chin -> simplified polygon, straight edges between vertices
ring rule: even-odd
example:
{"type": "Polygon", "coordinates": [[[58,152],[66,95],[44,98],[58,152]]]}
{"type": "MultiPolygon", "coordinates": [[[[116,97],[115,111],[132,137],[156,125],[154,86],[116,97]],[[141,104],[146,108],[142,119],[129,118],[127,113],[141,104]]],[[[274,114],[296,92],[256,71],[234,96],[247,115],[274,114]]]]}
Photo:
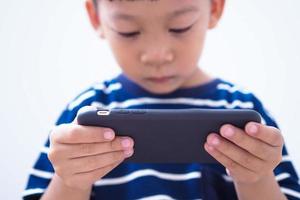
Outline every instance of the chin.
{"type": "Polygon", "coordinates": [[[170,87],[165,86],[167,87],[162,86],[160,87],[151,87],[147,86],[149,87],[145,87],[143,88],[149,92],[154,93],[152,94],[162,95],[171,93],[177,90],[179,88],[175,87],[177,88],[172,87],[168,86],[170,87]]]}

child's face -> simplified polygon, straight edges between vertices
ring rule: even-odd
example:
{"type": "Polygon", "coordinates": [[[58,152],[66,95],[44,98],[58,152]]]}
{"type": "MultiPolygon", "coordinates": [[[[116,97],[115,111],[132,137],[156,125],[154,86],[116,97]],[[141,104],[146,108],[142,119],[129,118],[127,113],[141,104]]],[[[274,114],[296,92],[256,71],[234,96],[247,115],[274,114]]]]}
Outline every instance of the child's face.
{"type": "Polygon", "coordinates": [[[161,94],[171,92],[179,88],[190,87],[200,82],[203,75],[197,65],[203,49],[205,39],[206,31],[215,26],[221,14],[225,0],[143,0],[129,1],[125,0],[121,1],[117,0],[112,1],[104,0],[100,0],[97,9],[98,15],[92,8],[91,0],[87,0],[87,7],[92,24],[99,32],[102,38],[106,38],[109,43],[117,61],[125,74],[135,82],[147,90],[154,93],[161,94]]]}

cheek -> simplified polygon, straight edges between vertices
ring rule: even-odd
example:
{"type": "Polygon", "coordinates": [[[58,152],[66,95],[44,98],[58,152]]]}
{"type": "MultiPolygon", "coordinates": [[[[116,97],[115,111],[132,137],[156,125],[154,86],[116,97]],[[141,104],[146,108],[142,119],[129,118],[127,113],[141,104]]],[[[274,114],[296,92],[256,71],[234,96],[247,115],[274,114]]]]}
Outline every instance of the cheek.
{"type": "Polygon", "coordinates": [[[205,34],[206,33],[198,32],[194,31],[182,42],[180,46],[177,47],[177,51],[178,65],[185,69],[190,68],[194,69],[194,67],[198,65],[199,60],[200,60],[204,44],[205,34]]]}
{"type": "Polygon", "coordinates": [[[110,38],[109,41],[110,46],[116,60],[120,67],[124,70],[133,70],[135,69],[130,69],[138,64],[136,64],[137,60],[137,52],[134,47],[130,47],[130,43],[128,42],[121,41],[120,39],[114,38],[110,38]]]}
{"type": "Polygon", "coordinates": [[[206,28],[202,26],[197,26],[199,27],[195,27],[195,29],[191,32],[191,36],[188,39],[187,43],[189,44],[189,48],[190,52],[193,56],[199,57],[202,53],[202,51],[204,46],[206,35],[207,28],[206,30],[206,28]]]}

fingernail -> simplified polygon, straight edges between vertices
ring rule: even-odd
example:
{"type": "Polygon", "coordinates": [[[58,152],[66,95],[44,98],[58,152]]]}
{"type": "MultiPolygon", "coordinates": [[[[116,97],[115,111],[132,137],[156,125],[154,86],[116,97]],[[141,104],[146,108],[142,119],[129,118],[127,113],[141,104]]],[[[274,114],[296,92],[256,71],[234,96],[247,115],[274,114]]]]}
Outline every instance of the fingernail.
{"type": "Polygon", "coordinates": [[[108,140],[110,140],[114,138],[114,133],[110,130],[106,130],[104,133],[104,138],[108,140]]]}
{"type": "Polygon", "coordinates": [[[127,139],[122,139],[121,143],[124,148],[127,148],[131,146],[131,141],[130,140],[126,138],[127,139]]]}
{"type": "Polygon", "coordinates": [[[231,127],[226,127],[224,131],[224,135],[227,137],[230,137],[234,135],[234,131],[233,130],[231,127]]]}
{"type": "Polygon", "coordinates": [[[213,151],[214,149],[214,147],[208,144],[207,143],[207,147],[209,151],[213,151]]]}
{"type": "Polygon", "coordinates": [[[220,142],[218,138],[214,138],[212,141],[213,146],[214,145],[218,145],[220,142]]]}
{"type": "Polygon", "coordinates": [[[257,126],[253,124],[251,124],[248,128],[248,132],[251,134],[255,134],[258,130],[257,126]]]}
{"type": "Polygon", "coordinates": [[[127,149],[129,150],[125,150],[124,153],[126,157],[129,157],[133,155],[133,149],[127,149]]]}
{"type": "Polygon", "coordinates": [[[214,136],[210,138],[208,142],[209,142],[209,144],[213,145],[217,145],[221,142],[220,141],[216,136],[214,136]]]}
{"type": "Polygon", "coordinates": [[[226,172],[230,177],[231,175],[231,174],[229,170],[229,169],[226,168],[226,172]]]}

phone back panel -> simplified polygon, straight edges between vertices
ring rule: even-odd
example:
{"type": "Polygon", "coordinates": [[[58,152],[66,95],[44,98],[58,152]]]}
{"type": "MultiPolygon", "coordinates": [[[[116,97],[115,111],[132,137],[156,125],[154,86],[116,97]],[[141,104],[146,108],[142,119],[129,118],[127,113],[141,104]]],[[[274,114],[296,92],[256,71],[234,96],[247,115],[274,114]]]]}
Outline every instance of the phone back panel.
{"type": "Polygon", "coordinates": [[[134,150],[134,155],[126,160],[126,162],[149,163],[213,163],[217,161],[204,150],[204,144],[209,133],[218,133],[222,125],[226,124],[230,124],[243,129],[248,122],[252,121],[260,123],[261,119],[259,114],[253,110],[205,109],[176,109],[172,110],[160,109],[150,109],[144,110],[140,109],[114,110],[107,111],[98,109],[79,112],[77,120],[80,125],[106,127],[112,128],[116,133],[117,136],[129,136],[135,141],[134,150]]]}

